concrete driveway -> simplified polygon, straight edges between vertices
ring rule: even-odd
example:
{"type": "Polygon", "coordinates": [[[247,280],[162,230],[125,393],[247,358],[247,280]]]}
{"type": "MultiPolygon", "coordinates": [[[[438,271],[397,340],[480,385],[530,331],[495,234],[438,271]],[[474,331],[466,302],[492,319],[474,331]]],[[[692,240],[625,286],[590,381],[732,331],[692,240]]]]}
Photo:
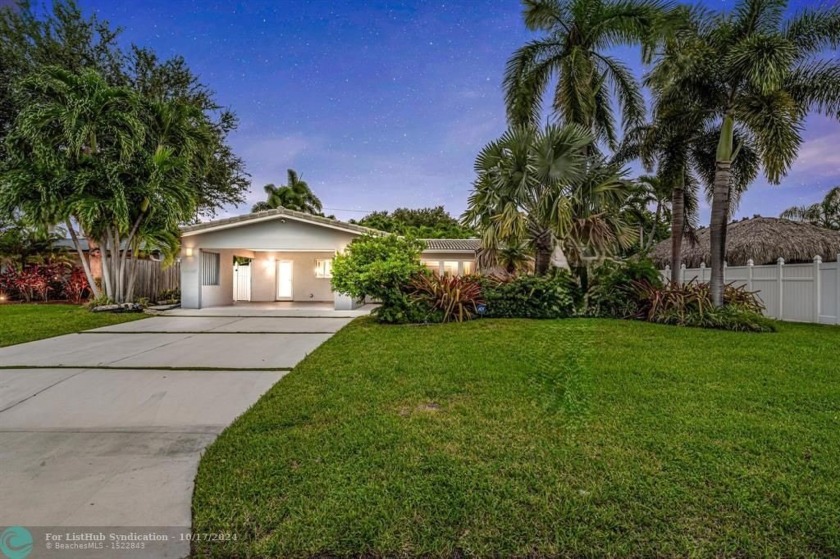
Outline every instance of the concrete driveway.
{"type": "MultiPolygon", "coordinates": [[[[82,527],[108,533],[107,526],[119,532],[130,527],[176,534],[189,531],[193,482],[201,452],[217,435],[297,363],[353,318],[315,317],[203,317],[171,316],[153,318],[0,349],[0,527],[15,525],[31,527],[37,551],[44,527],[82,527]]],[[[166,544],[158,543],[130,557],[185,557],[189,551],[189,542],[176,537],[166,544]]],[[[124,557],[125,550],[79,550],[78,557],[124,557]]],[[[62,552],[61,557],[73,557],[73,552],[62,552]]]]}

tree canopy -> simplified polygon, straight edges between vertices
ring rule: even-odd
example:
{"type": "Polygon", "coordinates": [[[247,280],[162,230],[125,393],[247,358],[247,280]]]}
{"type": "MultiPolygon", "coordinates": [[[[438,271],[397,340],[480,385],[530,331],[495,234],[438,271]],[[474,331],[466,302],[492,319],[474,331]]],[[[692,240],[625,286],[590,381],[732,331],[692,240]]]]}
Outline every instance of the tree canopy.
{"type": "Polygon", "coordinates": [[[442,205],[430,208],[413,209],[405,208],[398,208],[392,212],[384,211],[373,212],[357,221],[352,219],[350,222],[382,231],[402,235],[408,235],[417,238],[447,238],[451,239],[472,238],[478,236],[473,229],[462,225],[445,210],[442,205]]]}
{"type": "Polygon", "coordinates": [[[273,184],[268,184],[263,187],[267,197],[266,201],[259,202],[252,207],[252,212],[264,211],[270,209],[283,208],[316,215],[322,215],[322,202],[314,193],[309,186],[295,170],[287,169],[287,184],[278,187],[273,184]]]}
{"type": "Polygon", "coordinates": [[[73,0],[54,2],[52,12],[39,18],[27,2],[21,2],[16,10],[0,9],[0,67],[12,80],[0,88],[2,151],[0,155],[0,213],[19,216],[24,222],[46,228],[62,223],[71,235],[95,294],[99,294],[79,242],[82,236],[101,249],[104,292],[117,301],[131,300],[134,274],[132,268],[140,249],[158,249],[171,260],[178,249],[179,225],[196,220],[199,215],[212,215],[223,205],[243,202],[248,183],[243,163],[230,149],[226,139],[237,123],[233,113],[217,105],[210,90],[197,79],[180,57],[162,61],[152,51],[135,45],[125,52],[115,44],[119,32],[95,17],[85,18],[73,0]]]}

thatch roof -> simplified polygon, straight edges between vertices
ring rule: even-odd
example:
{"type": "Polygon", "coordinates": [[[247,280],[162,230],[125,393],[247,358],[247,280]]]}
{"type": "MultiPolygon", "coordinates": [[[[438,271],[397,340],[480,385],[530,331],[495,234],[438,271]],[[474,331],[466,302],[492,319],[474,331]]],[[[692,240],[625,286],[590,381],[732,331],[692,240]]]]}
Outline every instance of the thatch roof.
{"type": "MultiPolygon", "coordinates": [[[[835,261],[840,250],[840,232],[822,228],[811,224],[782,219],[757,216],[730,223],[727,229],[727,243],[726,262],[732,266],[743,266],[751,258],[755,265],[775,263],[780,256],[787,262],[811,262],[816,255],[820,255],[824,261],[835,261]]],[[[682,253],[683,262],[688,268],[697,267],[703,262],[708,266],[710,262],[710,228],[703,228],[696,232],[696,244],[686,237],[683,242],[682,253]]],[[[663,268],[671,262],[671,238],[654,246],[649,255],[656,265],[663,268]]]]}

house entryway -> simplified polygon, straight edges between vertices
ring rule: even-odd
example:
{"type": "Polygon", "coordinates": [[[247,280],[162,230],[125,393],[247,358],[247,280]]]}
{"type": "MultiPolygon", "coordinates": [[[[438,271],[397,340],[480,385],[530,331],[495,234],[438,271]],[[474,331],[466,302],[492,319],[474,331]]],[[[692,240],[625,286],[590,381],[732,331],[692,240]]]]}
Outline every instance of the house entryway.
{"type": "Polygon", "coordinates": [[[294,263],[290,260],[281,260],[277,262],[277,301],[289,301],[293,300],[294,292],[293,293],[294,273],[294,263]]]}

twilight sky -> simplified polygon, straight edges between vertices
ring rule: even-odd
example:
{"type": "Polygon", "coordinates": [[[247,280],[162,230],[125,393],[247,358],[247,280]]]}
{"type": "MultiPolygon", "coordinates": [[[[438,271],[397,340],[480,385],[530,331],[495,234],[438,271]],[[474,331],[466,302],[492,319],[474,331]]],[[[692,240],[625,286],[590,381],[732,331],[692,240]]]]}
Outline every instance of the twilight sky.
{"type": "MultiPolygon", "coordinates": [[[[253,184],[247,206],[227,209],[226,215],[248,212],[252,203],[262,199],[264,183],[284,184],[286,168],[295,168],[322,199],[326,211],[342,219],[357,218],[373,210],[443,205],[456,217],[463,211],[473,178],[473,159],[483,145],[504,132],[505,120],[501,88],[502,72],[509,55],[531,37],[521,21],[519,0],[143,0],[79,0],[82,8],[124,28],[123,40],[151,47],[163,57],[179,54],[240,118],[240,127],[231,140],[236,151],[245,159],[253,184]]],[[[840,124],[814,116],[809,121],[799,159],[780,187],[769,187],[763,179],[756,182],[744,198],[737,215],[776,215],[787,206],[815,202],[831,187],[840,184],[840,124]]],[[[638,49],[622,49],[622,57],[642,74],[638,49]]],[[[734,1],[706,2],[713,8],[728,8],[734,1]]],[[[794,0],[795,5],[813,4],[807,0],[794,0]]],[[[705,207],[702,221],[709,219],[705,207]]]]}

